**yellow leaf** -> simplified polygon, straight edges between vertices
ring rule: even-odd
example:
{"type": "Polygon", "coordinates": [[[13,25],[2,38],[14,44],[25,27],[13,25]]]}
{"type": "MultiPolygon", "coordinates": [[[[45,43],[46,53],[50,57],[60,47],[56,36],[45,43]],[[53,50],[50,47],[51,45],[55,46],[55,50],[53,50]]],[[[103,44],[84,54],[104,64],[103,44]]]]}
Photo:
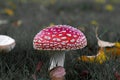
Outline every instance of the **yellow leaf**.
{"type": "Polygon", "coordinates": [[[105,54],[103,49],[102,48],[98,51],[97,55],[93,56],[82,56],[77,59],[80,60],[84,62],[99,63],[101,64],[104,63],[108,58],[105,54]]]}
{"type": "Polygon", "coordinates": [[[116,42],[115,44],[115,48],[116,47],[120,48],[120,42],[116,42]]]}
{"type": "Polygon", "coordinates": [[[93,25],[98,26],[98,22],[95,20],[93,20],[89,23],[93,25]]]}
{"type": "Polygon", "coordinates": [[[110,54],[109,55],[111,58],[114,57],[112,58],[120,56],[120,48],[116,47],[106,47],[104,51],[106,54],[106,55],[110,54]]]}
{"type": "Polygon", "coordinates": [[[104,52],[103,48],[101,48],[98,53],[96,57],[96,62],[100,63],[101,64],[107,60],[107,57],[104,52]]]}
{"type": "Polygon", "coordinates": [[[105,10],[109,11],[113,11],[114,9],[113,5],[109,4],[108,3],[105,7],[105,10]]]}
{"type": "Polygon", "coordinates": [[[9,16],[13,16],[14,15],[14,11],[12,9],[6,8],[4,9],[4,13],[8,14],[9,16]]]}
{"type": "Polygon", "coordinates": [[[94,62],[95,56],[82,56],[77,59],[80,60],[84,62],[94,62]]]}

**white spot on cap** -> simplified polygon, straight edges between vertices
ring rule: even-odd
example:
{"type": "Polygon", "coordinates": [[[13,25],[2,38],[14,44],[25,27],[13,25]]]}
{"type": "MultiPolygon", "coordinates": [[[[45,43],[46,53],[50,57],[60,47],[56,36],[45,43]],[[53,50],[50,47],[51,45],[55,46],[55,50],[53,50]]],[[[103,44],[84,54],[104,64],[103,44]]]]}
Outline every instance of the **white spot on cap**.
{"type": "Polygon", "coordinates": [[[53,31],[53,28],[49,29],[52,31],[53,31]]]}
{"type": "Polygon", "coordinates": [[[60,48],[56,48],[56,50],[60,50],[60,48]]]}
{"type": "Polygon", "coordinates": [[[36,38],[33,42],[37,42],[36,38]]]}
{"type": "Polygon", "coordinates": [[[77,39],[76,42],[79,43],[80,41],[80,39],[77,39]]]}
{"type": "Polygon", "coordinates": [[[57,41],[61,41],[61,39],[57,38],[56,39],[57,41]]]}
{"type": "Polygon", "coordinates": [[[47,46],[44,47],[49,48],[48,44],[47,46]]]}
{"type": "Polygon", "coordinates": [[[48,35],[51,35],[49,34],[51,33],[47,32],[48,35]]]}
{"type": "Polygon", "coordinates": [[[52,35],[53,38],[55,35],[52,35]]]}
{"type": "Polygon", "coordinates": [[[50,46],[53,46],[53,44],[50,44],[50,46]]]}
{"type": "Polygon", "coordinates": [[[57,40],[55,39],[57,38],[53,38],[53,41],[57,40]]]}
{"type": "Polygon", "coordinates": [[[65,34],[70,37],[71,37],[71,34],[65,34]]]}
{"type": "Polygon", "coordinates": [[[39,44],[41,41],[42,40],[38,40],[39,44]]]}
{"type": "Polygon", "coordinates": [[[59,45],[55,43],[54,46],[59,45]]]}
{"type": "Polygon", "coordinates": [[[58,30],[59,31],[60,31],[59,27],[58,30]]]}
{"type": "Polygon", "coordinates": [[[43,44],[43,46],[50,45],[48,44],[43,44]]]}
{"type": "Polygon", "coordinates": [[[59,36],[62,36],[62,34],[59,34],[59,36]]]}
{"type": "Polygon", "coordinates": [[[53,41],[61,41],[61,39],[57,38],[53,38],[53,41]]]}
{"type": "Polygon", "coordinates": [[[77,36],[78,35],[74,35],[72,36],[76,38],[77,36]]]}
{"type": "Polygon", "coordinates": [[[53,29],[53,31],[56,31],[56,29],[53,29]]]}
{"type": "Polygon", "coordinates": [[[63,45],[59,45],[57,46],[61,48],[62,46],[63,45]]]}
{"type": "Polygon", "coordinates": [[[61,42],[62,45],[65,45],[67,43],[65,42],[61,42]]]}
{"type": "Polygon", "coordinates": [[[61,39],[67,39],[67,37],[61,37],[61,39]]]}
{"type": "Polygon", "coordinates": [[[71,39],[70,42],[75,42],[75,39],[71,39]]]}
{"type": "Polygon", "coordinates": [[[78,33],[77,31],[77,35],[81,35],[78,33]]]}
{"type": "Polygon", "coordinates": [[[73,32],[73,34],[76,34],[76,32],[73,32]]]}
{"type": "Polygon", "coordinates": [[[43,44],[38,44],[36,45],[41,46],[43,44]]]}
{"type": "Polygon", "coordinates": [[[43,37],[48,40],[52,39],[48,36],[43,37]]]}
{"type": "Polygon", "coordinates": [[[62,30],[64,31],[60,31],[62,32],[66,32],[66,30],[62,30]]]}

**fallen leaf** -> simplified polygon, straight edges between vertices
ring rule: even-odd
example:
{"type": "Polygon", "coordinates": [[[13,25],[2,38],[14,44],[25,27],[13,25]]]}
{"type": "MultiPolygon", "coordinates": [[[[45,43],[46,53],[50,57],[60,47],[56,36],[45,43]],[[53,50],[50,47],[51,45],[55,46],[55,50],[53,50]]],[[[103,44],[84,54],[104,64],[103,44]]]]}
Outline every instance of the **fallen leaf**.
{"type": "Polygon", "coordinates": [[[109,4],[107,4],[106,6],[105,4],[105,9],[106,11],[110,11],[110,12],[114,10],[114,9],[113,5],[109,4]]]}
{"type": "Polygon", "coordinates": [[[96,29],[96,37],[98,41],[98,45],[100,49],[99,50],[97,54],[98,55],[88,56],[84,56],[78,57],[77,61],[78,60],[80,60],[84,62],[91,62],[94,63],[92,62],[100,63],[101,64],[107,60],[110,60],[108,59],[113,58],[117,56],[120,56],[120,42],[114,42],[114,43],[106,41],[100,40],[97,33],[98,27],[96,29]]]}
{"type": "Polygon", "coordinates": [[[98,42],[98,46],[101,47],[111,47],[115,46],[115,43],[105,41],[101,40],[97,37],[98,42]]]}
{"type": "Polygon", "coordinates": [[[115,42],[115,47],[116,47],[120,48],[120,42],[115,42]]]}
{"type": "Polygon", "coordinates": [[[96,37],[98,41],[98,45],[101,49],[101,47],[104,48],[104,53],[109,54],[111,55],[106,55],[110,57],[120,56],[120,42],[111,42],[100,40],[97,33],[98,27],[96,27],[96,37]]]}
{"type": "Polygon", "coordinates": [[[13,16],[14,15],[14,11],[12,9],[6,8],[3,10],[4,13],[10,16],[13,16]]]}
{"type": "Polygon", "coordinates": [[[84,62],[92,62],[93,63],[94,62],[102,64],[103,63],[107,60],[109,59],[105,54],[103,48],[100,48],[100,49],[97,54],[98,55],[90,56],[82,56],[77,59],[80,60],[84,62]]]}
{"type": "Polygon", "coordinates": [[[84,62],[94,62],[95,60],[95,56],[82,56],[77,58],[79,59],[77,60],[80,60],[84,62]]]}
{"type": "Polygon", "coordinates": [[[104,52],[104,49],[102,48],[101,47],[97,55],[96,56],[96,62],[100,63],[101,64],[107,60],[108,60],[108,58],[104,52]]]}
{"type": "Polygon", "coordinates": [[[106,47],[104,50],[104,52],[107,54],[105,55],[109,54],[111,58],[112,57],[115,57],[120,56],[120,48],[116,47],[106,47]]]}
{"type": "Polygon", "coordinates": [[[98,35],[97,30],[98,32],[98,27],[96,27],[96,32],[95,30],[96,34],[96,37],[98,41],[98,46],[101,47],[111,47],[115,46],[115,43],[104,41],[99,38],[98,35]]]}

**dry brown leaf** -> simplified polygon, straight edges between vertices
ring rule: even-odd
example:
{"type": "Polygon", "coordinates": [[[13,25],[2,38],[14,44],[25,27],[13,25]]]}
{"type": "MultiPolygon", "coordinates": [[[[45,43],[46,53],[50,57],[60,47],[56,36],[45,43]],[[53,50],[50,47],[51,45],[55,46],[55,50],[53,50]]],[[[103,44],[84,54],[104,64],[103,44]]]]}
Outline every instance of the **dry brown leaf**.
{"type": "Polygon", "coordinates": [[[97,30],[98,32],[98,27],[96,27],[96,32],[95,30],[96,34],[96,37],[98,41],[98,46],[101,47],[111,47],[115,46],[115,43],[110,42],[101,40],[98,36],[97,30]]]}
{"type": "Polygon", "coordinates": [[[96,27],[95,34],[96,32],[96,37],[98,41],[98,46],[101,47],[116,47],[120,48],[120,42],[110,42],[101,40],[98,36],[97,30],[98,32],[98,27],[96,27]]]}
{"type": "Polygon", "coordinates": [[[97,28],[96,31],[96,37],[98,41],[98,46],[101,47],[116,47],[120,48],[120,42],[112,42],[104,41],[99,38],[97,32],[97,28]]]}

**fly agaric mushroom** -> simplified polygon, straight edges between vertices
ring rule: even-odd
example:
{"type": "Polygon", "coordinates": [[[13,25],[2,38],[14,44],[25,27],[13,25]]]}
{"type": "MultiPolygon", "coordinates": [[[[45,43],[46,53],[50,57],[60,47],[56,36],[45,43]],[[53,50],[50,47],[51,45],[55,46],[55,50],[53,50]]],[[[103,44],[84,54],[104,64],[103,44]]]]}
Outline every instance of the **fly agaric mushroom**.
{"type": "Polygon", "coordinates": [[[87,41],[85,35],[79,30],[71,26],[67,25],[53,25],[51,26],[46,28],[42,30],[34,37],[33,44],[34,49],[39,50],[46,50],[59,51],[59,53],[54,54],[51,59],[51,63],[50,70],[57,66],[61,66],[64,67],[64,65],[65,53],[61,53],[60,51],[81,49],[87,45],[87,41]]]}
{"type": "Polygon", "coordinates": [[[12,50],[15,46],[15,40],[12,38],[8,36],[4,35],[0,35],[0,52],[8,52],[12,50]]]}

